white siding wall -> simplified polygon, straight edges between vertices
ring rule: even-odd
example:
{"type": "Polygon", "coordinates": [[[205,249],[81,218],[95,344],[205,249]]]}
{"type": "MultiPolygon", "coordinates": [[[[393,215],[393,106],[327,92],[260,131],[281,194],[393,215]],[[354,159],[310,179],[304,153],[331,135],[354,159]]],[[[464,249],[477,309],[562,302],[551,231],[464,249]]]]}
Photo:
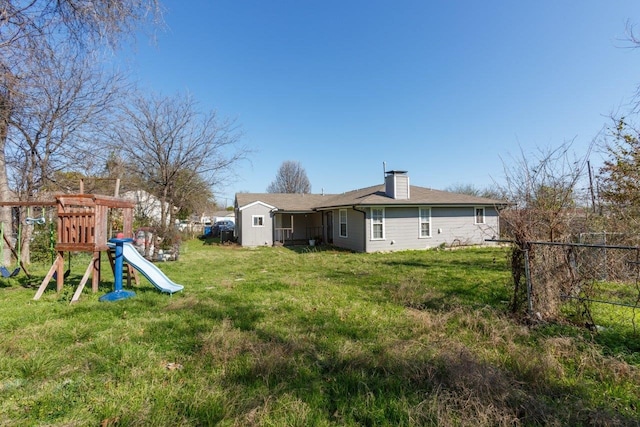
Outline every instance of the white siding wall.
{"type": "Polygon", "coordinates": [[[240,227],[239,243],[243,246],[253,247],[258,246],[269,246],[273,245],[273,219],[269,208],[261,204],[256,204],[239,211],[240,227]],[[253,227],[253,217],[256,215],[262,215],[264,218],[264,225],[261,227],[253,227]]]}

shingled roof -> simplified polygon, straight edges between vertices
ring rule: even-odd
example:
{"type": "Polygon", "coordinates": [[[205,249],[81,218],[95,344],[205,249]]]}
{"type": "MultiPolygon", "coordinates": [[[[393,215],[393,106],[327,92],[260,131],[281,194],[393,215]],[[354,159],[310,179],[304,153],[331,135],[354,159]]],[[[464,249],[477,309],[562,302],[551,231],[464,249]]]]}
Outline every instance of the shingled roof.
{"type": "Polygon", "coordinates": [[[312,212],[313,209],[323,204],[323,200],[326,200],[332,196],[328,195],[312,194],[288,193],[237,193],[236,197],[238,208],[259,201],[275,207],[280,211],[291,212],[312,212]]]}
{"type": "Polygon", "coordinates": [[[236,196],[239,208],[240,207],[259,201],[275,207],[280,211],[293,212],[310,212],[316,209],[325,209],[349,206],[372,206],[379,205],[383,206],[400,205],[459,206],[484,206],[488,205],[503,206],[507,205],[506,201],[456,193],[416,186],[410,186],[410,199],[395,199],[385,194],[385,185],[378,185],[335,195],[302,194],[262,193],[238,193],[236,196]]]}
{"type": "Polygon", "coordinates": [[[395,199],[385,194],[385,185],[378,185],[348,192],[334,196],[327,200],[322,206],[318,206],[318,208],[329,208],[342,206],[365,205],[436,205],[442,206],[455,205],[505,205],[506,201],[455,193],[416,186],[410,186],[410,199],[395,199]]]}

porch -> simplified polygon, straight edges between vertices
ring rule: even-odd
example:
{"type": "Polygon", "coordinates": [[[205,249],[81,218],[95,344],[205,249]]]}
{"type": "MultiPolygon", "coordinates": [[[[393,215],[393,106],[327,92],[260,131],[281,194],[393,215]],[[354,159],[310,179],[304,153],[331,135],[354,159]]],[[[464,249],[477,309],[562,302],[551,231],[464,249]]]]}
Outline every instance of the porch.
{"type": "Polygon", "coordinates": [[[284,245],[308,245],[311,239],[315,240],[317,245],[321,242],[327,242],[327,228],[322,213],[316,212],[295,213],[279,212],[274,214],[274,243],[278,243],[284,245]]]}

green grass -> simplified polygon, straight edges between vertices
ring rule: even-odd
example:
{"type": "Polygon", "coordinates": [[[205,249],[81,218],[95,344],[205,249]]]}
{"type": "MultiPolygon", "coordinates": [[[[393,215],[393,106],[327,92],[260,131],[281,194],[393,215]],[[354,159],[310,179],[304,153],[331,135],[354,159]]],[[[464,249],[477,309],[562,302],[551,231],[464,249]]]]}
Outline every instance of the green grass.
{"type": "MultiPolygon", "coordinates": [[[[79,304],[68,305],[74,287],[68,285],[60,295],[49,289],[38,302],[32,300],[35,290],[24,277],[0,283],[0,426],[45,425],[61,426],[112,425],[334,426],[506,425],[637,425],[640,415],[640,369],[638,337],[632,330],[613,330],[595,335],[565,323],[527,327],[507,314],[509,274],[504,249],[490,248],[449,251],[412,251],[382,254],[359,254],[315,248],[261,248],[253,250],[207,244],[193,239],[185,244],[180,261],[159,264],[171,279],[186,286],[184,292],[171,296],[161,294],[143,280],[135,298],[113,303],[98,303],[98,297],[113,287],[106,265],[99,294],[84,291],[79,304]]],[[[76,256],[70,283],[78,283],[88,261],[76,256]]],[[[43,276],[47,267],[33,265],[31,274],[43,276]]]]}

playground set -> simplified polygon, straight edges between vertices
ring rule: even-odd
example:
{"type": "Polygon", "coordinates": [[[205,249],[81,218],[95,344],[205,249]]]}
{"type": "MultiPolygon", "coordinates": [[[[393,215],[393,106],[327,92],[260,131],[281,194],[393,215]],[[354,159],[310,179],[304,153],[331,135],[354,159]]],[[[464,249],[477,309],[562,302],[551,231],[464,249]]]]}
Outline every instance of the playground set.
{"type": "MultiPolygon", "coordinates": [[[[115,279],[115,291],[99,299],[104,302],[131,297],[134,292],[122,291],[122,273],[124,270],[129,286],[133,277],[137,285],[139,280],[134,268],[145,276],[157,289],[171,294],[183,289],[182,285],[178,285],[172,282],[154,265],[140,256],[130,243],[133,236],[133,221],[134,203],[119,197],[80,193],[74,194],[56,195],[54,201],[46,202],[0,202],[0,206],[23,207],[55,207],[57,214],[57,240],[55,246],[55,257],[49,270],[39,287],[33,299],[38,301],[53,278],[56,282],[57,293],[61,291],[69,271],[65,272],[65,251],[70,258],[71,252],[88,252],[92,254],[91,259],[80,282],[73,295],[71,302],[77,302],[89,278],[92,277],[92,291],[97,293],[100,280],[101,253],[107,251],[115,279]],[[120,209],[122,217],[122,230],[116,239],[109,239],[109,212],[114,209],[120,209]],[[114,258],[114,250],[119,259],[114,258]],[[123,257],[128,263],[123,263],[123,257]]],[[[3,232],[4,241],[19,261],[20,257],[3,232]]],[[[21,268],[29,275],[25,265],[20,261],[21,268]]],[[[44,223],[44,217],[37,219],[39,223],[44,223]]],[[[26,223],[33,222],[34,218],[27,218],[26,223]]]]}

